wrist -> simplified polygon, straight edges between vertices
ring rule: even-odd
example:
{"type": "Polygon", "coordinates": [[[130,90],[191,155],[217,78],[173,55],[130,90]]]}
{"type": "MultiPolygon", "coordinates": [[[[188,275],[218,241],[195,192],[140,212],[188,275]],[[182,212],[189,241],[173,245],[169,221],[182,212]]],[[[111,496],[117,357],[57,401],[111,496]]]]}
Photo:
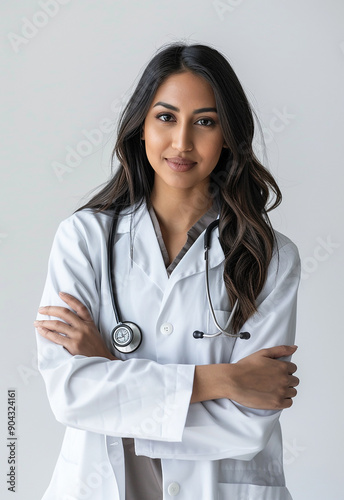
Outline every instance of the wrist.
{"type": "Polygon", "coordinates": [[[110,360],[112,361],[116,360],[120,360],[120,358],[118,358],[115,356],[110,352],[104,357],[106,357],[110,360]]]}
{"type": "Polygon", "coordinates": [[[195,368],[193,391],[191,399],[191,403],[224,398],[229,398],[230,391],[229,384],[231,369],[229,364],[213,364],[209,365],[197,365],[195,368]]]}

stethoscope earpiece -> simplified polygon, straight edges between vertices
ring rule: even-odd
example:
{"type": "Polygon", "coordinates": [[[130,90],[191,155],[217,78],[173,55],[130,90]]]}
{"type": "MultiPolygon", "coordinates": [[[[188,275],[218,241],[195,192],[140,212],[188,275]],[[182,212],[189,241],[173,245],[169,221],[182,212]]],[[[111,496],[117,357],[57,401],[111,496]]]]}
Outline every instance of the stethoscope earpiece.
{"type": "Polygon", "coordinates": [[[223,330],[217,333],[213,334],[206,334],[203,332],[197,330],[193,332],[193,336],[195,339],[208,338],[212,338],[218,336],[220,336],[222,333],[227,336],[230,337],[238,338],[248,340],[251,336],[249,332],[242,332],[238,334],[233,334],[226,332],[223,330]]]}
{"type": "Polygon", "coordinates": [[[200,331],[197,330],[193,332],[193,336],[195,339],[199,339],[204,337],[204,333],[200,331]]]}
{"type": "Polygon", "coordinates": [[[251,336],[249,332],[243,332],[239,334],[241,339],[243,339],[248,340],[251,336]]]}

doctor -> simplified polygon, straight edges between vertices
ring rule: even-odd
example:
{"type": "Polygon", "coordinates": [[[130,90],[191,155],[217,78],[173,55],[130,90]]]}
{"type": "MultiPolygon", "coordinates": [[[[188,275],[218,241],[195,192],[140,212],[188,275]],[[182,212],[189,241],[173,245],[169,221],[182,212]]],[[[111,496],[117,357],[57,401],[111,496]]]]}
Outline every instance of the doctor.
{"type": "Polygon", "coordinates": [[[291,406],[298,382],[295,364],[285,359],[296,351],[294,344],[297,291],[300,267],[297,249],[289,239],[271,228],[266,211],[270,190],[276,195],[275,207],[281,200],[280,190],[269,172],[259,162],[252,151],[253,127],[252,112],[239,81],[226,59],[213,48],[200,45],[173,44],[160,50],[150,62],[121,118],[115,152],[120,164],[113,178],[88,204],[60,224],[52,246],[47,279],[36,324],[40,371],[44,378],[51,407],[56,419],[67,427],[64,441],[45,500],[168,500],[172,498],[206,500],[291,500],[284,480],[279,416],[281,410],[291,406]],[[207,302],[202,238],[208,224],[219,217],[220,225],[212,232],[209,256],[209,288],[218,324],[234,333],[251,332],[248,340],[222,335],[212,338],[194,339],[195,329],[211,335],[216,330],[207,302]],[[133,353],[123,353],[114,348],[110,334],[116,323],[110,294],[115,293],[122,319],[139,325],[143,341],[133,353]],[[121,210],[112,247],[114,290],[110,290],[107,269],[107,245],[114,209],[121,210]],[[238,303],[231,325],[225,325],[237,299],[238,303]]]}

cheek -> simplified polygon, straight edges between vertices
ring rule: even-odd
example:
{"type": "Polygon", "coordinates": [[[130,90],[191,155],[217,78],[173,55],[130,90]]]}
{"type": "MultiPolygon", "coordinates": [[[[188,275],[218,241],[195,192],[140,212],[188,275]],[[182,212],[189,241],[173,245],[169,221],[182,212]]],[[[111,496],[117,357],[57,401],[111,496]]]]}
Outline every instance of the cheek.
{"type": "Polygon", "coordinates": [[[160,132],[151,130],[147,132],[149,133],[145,133],[145,144],[147,156],[160,156],[166,144],[166,140],[164,136],[165,135],[160,132]]]}
{"type": "Polygon", "coordinates": [[[220,138],[216,137],[206,143],[203,143],[203,147],[204,155],[209,158],[209,161],[217,163],[218,160],[221,154],[223,145],[223,141],[222,138],[220,138]]]}

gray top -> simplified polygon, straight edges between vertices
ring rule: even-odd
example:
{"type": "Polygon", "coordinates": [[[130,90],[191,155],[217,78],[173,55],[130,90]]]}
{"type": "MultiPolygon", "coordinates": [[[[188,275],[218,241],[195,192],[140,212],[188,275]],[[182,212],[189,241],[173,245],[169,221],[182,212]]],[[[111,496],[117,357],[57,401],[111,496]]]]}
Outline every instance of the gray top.
{"type": "Polygon", "coordinates": [[[191,227],[187,233],[187,240],[185,244],[173,261],[169,265],[169,258],[168,254],[162,235],[159,223],[153,207],[150,208],[149,211],[157,238],[163,258],[166,268],[168,274],[170,275],[175,268],[189,249],[199,236],[208,226],[211,222],[217,218],[218,213],[214,206],[213,206],[191,227]]]}
{"type": "MultiPolygon", "coordinates": [[[[126,500],[163,500],[161,460],[143,456],[136,456],[135,451],[134,440],[131,438],[123,438],[123,443],[125,459],[126,495],[126,500]]],[[[169,265],[169,257],[162,235],[158,220],[154,210],[151,206],[149,211],[160,248],[168,275],[171,274],[182,258],[200,235],[217,216],[217,210],[213,207],[197,221],[187,233],[187,240],[185,244],[173,261],[169,265]]]]}

